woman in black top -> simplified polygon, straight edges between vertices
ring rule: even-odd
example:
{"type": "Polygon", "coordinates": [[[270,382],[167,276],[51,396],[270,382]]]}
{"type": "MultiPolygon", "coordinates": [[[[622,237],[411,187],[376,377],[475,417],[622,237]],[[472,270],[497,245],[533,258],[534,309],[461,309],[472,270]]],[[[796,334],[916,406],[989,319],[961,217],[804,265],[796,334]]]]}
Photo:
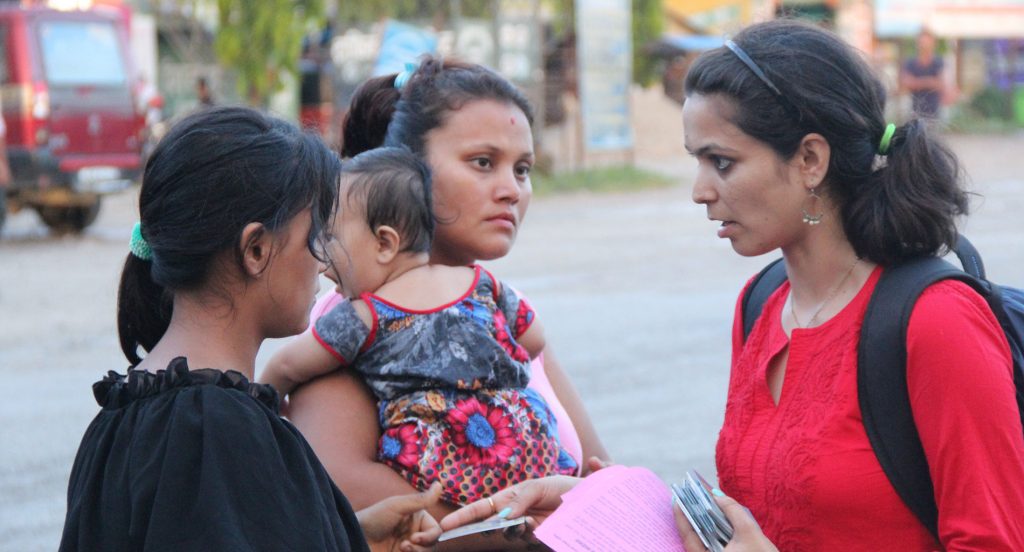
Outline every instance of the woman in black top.
{"type": "Polygon", "coordinates": [[[441,532],[423,508],[436,501],[440,489],[389,499],[355,514],[299,432],[278,414],[278,396],[271,387],[252,383],[256,354],[263,340],[297,334],[306,328],[322,268],[322,249],[336,201],[340,161],[319,139],[283,122],[244,108],[214,108],[183,119],[161,142],[147,163],[139,201],[141,223],[135,227],[119,290],[118,323],[122,349],[132,366],[126,376],[111,372],[92,388],[102,409],[86,431],[71,474],[61,551],[86,550],[247,550],[343,551],[377,549],[426,550],[441,532]]]}

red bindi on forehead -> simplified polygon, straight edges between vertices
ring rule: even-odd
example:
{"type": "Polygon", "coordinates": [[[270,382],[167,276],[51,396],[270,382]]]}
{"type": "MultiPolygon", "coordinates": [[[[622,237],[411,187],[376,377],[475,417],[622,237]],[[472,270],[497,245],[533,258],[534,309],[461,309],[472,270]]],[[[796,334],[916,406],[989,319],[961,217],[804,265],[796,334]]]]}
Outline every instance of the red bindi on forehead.
{"type": "Polygon", "coordinates": [[[510,117],[510,124],[514,126],[516,124],[515,121],[514,117],[510,117]]]}

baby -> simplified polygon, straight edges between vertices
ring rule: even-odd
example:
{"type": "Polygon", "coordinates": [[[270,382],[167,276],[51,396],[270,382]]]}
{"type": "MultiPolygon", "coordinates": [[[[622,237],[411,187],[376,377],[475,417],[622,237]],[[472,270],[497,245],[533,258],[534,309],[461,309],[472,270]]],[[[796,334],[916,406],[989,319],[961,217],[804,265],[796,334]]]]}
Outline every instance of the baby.
{"type": "Polygon", "coordinates": [[[329,259],[326,273],[346,298],[316,322],[312,332],[287,345],[267,365],[261,379],[286,394],[299,384],[343,366],[359,372],[378,400],[381,435],[377,458],[403,475],[417,489],[427,489],[433,481],[443,482],[443,499],[454,504],[466,504],[529,478],[576,473],[577,465],[560,446],[550,410],[540,395],[528,388],[530,360],[544,348],[543,331],[530,304],[480,266],[457,267],[428,264],[435,219],[432,212],[430,173],[424,162],[405,148],[381,148],[358,155],[343,166],[339,210],[325,255],[329,259]]]}

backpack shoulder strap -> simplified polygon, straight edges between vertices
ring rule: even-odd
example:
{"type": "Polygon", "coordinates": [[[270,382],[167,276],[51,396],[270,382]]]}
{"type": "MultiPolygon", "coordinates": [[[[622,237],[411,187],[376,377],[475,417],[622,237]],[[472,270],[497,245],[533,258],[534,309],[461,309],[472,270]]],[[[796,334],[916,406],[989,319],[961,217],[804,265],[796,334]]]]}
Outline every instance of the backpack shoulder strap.
{"type": "Polygon", "coordinates": [[[911,314],[918,297],[927,287],[940,280],[954,279],[966,282],[985,296],[985,289],[979,281],[944,260],[934,257],[927,257],[908,261],[883,272],[872,295],[865,314],[858,346],[858,398],[867,435],[881,466],[901,499],[932,533],[937,536],[937,507],[927,462],[910,406],[906,375],[907,353],[906,347],[907,331],[911,314]]]}
{"type": "Polygon", "coordinates": [[[979,252],[967,238],[961,234],[958,234],[956,243],[953,251],[959,259],[964,271],[979,280],[986,280],[986,274],[984,265],[979,252]]]}
{"type": "Polygon", "coordinates": [[[744,292],[741,304],[741,311],[745,341],[762,311],[765,303],[771,295],[787,278],[783,259],[779,258],[769,264],[756,275],[744,292]]]}

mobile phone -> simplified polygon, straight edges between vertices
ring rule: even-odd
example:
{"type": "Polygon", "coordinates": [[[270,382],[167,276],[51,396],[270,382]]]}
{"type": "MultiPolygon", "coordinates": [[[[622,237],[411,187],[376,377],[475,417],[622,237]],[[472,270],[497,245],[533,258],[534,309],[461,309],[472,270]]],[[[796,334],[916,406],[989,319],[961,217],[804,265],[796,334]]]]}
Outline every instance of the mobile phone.
{"type": "Polygon", "coordinates": [[[733,535],[733,529],[726,516],[708,492],[710,486],[698,472],[692,470],[686,473],[686,477],[681,485],[671,484],[675,501],[706,548],[712,552],[721,552],[726,544],[730,541],[733,535]]]}

